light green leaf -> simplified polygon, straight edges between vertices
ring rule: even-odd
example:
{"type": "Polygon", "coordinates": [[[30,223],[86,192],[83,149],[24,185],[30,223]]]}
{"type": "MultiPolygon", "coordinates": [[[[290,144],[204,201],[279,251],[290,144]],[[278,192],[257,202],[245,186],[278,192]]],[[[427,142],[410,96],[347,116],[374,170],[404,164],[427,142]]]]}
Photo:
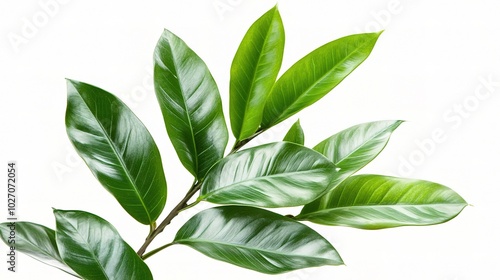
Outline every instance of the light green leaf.
{"type": "MultiPolygon", "coordinates": [[[[403,121],[379,121],[360,124],[341,131],[326,139],[314,147],[313,149],[319,152],[329,159],[339,168],[339,175],[335,181],[330,185],[329,190],[333,190],[339,184],[373,160],[385,147],[389,140],[392,133],[403,121]]],[[[326,193],[315,201],[310,203],[312,205],[323,205],[328,203],[331,199],[332,193],[326,193]]]]}
{"type": "Polygon", "coordinates": [[[230,115],[232,131],[237,140],[242,140],[247,138],[257,131],[261,122],[265,101],[271,90],[274,84],[280,69],[282,61],[284,48],[285,36],[283,24],[277,7],[274,7],[257,20],[249,29],[243,39],[235,55],[231,68],[230,91],[230,115]]]}
{"type": "Polygon", "coordinates": [[[220,204],[235,204],[268,207],[283,207],[303,205],[312,201],[324,193],[328,186],[336,177],[337,173],[334,164],[320,154],[303,146],[287,142],[278,142],[248,149],[226,157],[214,166],[207,175],[201,187],[201,193],[198,199],[220,204]]]}
{"type": "Polygon", "coordinates": [[[284,141],[295,143],[300,145],[304,145],[305,140],[304,133],[300,124],[299,120],[298,119],[292,126],[285,136],[283,140],[284,141]]]}
{"type": "Polygon", "coordinates": [[[305,206],[297,219],[310,221],[316,223],[328,225],[346,226],[365,229],[378,229],[405,226],[415,226],[439,224],[447,221],[458,215],[467,204],[465,200],[452,190],[442,185],[428,181],[398,178],[379,175],[357,175],[347,179],[331,192],[328,200],[321,200],[305,206]]]}
{"type": "Polygon", "coordinates": [[[169,31],[165,30],[158,42],[155,51],[155,57],[154,78],[156,95],[160,105],[168,134],[180,160],[186,169],[198,179],[203,178],[210,167],[222,157],[228,140],[228,133],[222,110],[221,100],[217,86],[205,63],[200,59],[196,53],[187,46],[185,42],[169,31]]]}
{"type": "Polygon", "coordinates": [[[152,275],[148,267],[129,245],[122,239],[114,227],[103,219],[95,215],[81,211],[72,211],[54,210],[54,214],[56,218],[56,239],[60,254],[66,264],[85,279],[113,279],[120,280],[124,279],[139,280],[144,280],[153,279],[152,275]]]}
{"type": "Polygon", "coordinates": [[[279,78],[266,102],[263,115],[262,128],[268,128],[284,120],[320,99],[334,88],[369,56],[381,32],[377,33],[369,33],[352,35],[341,38],[326,44],[313,51],[297,62],[279,78]]]}
{"type": "Polygon", "coordinates": [[[2,239],[2,241],[10,247],[15,247],[15,252],[21,252],[45,264],[52,266],[76,277],[78,277],[72,269],[64,263],[59,253],[55,237],[55,231],[44,226],[29,222],[16,222],[14,223],[4,223],[0,224],[0,232],[2,239]]]}
{"type": "Polygon", "coordinates": [[[77,151],[100,182],[117,200],[128,213],[139,222],[145,224],[152,224],[158,217],[166,204],[167,189],[166,182],[159,151],[149,132],[143,124],[123,102],[110,93],[88,84],[68,79],[68,101],[66,115],[66,129],[70,139],[77,151]]]}
{"type": "Polygon", "coordinates": [[[373,160],[384,148],[388,142],[392,132],[403,122],[399,120],[391,121],[378,121],[361,124],[354,126],[337,133],[318,144],[313,149],[319,152],[332,161],[338,167],[344,170],[348,170],[353,172],[357,171],[373,160]]]}
{"type": "Polygon", "coordinates": [[[212,258],[264,273],[276,274],[298,269],[326,265],[342,265],[343,261],[332,245],[318,233],[306,226],[293,220],[262,209],[238,206],[223,206],[202,211],[190,219],[178,232],[173,243],[186,245],[212,258]]]}

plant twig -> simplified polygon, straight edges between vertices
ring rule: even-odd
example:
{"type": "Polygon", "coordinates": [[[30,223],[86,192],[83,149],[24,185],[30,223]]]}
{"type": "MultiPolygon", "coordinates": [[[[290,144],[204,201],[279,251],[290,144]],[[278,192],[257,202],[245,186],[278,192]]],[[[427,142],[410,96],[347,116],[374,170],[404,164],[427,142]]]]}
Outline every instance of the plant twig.
{"type": "Polygon", "coordinates": [[[142,256],[143,261],[144,260],[161,251],[162,250],[175,244],[176,243],[169,243],[167,244],[162,246],[147,253],[142,256]]]}
{"type": "Polygon", "coordinates": [[[199,182],[195,184],[194,183],[193,187],[186,195],[174,208],[155,230],[147,237],[144,243],[141,247],[137,252],[137,253],[141,258],[148,247],[157,235],[161,233],[164,229],[172,220],[174,218],[179,214],[182,209],[186,207],[187,203],[191,197],[199,191],[201,185],[199,182]]]}

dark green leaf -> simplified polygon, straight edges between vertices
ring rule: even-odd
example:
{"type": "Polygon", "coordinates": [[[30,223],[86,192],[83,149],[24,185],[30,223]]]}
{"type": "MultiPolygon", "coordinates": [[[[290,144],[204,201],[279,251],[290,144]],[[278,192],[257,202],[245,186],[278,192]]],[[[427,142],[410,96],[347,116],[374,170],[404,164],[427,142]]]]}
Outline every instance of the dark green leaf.
{"type": "Polygon", "coordinates": [[[15,251],[21,252],[41,262],[59,269],[76,277],[78,277],[74,271],[64,263],[59,253],[55,237],[55,231],[44,226],[28,222],[17,222],[13,223],[4,223],[0,224],[0,233],[3,241],[10,247],[15,247],[15,251]]]}
{"type": "Polygon", "coordinates": [[[353,172],[357,171],[373,160],[384,148],[388,142],[392,133],[403,121],[395,120],[397,121],[379,121],[360,124],[349,128],[337,133],[318,144],[313,149],[319,152],[328,158],[338,167],[344,170],[348,170],[353,172]]]}
{"type": "Polygon", "coordinates": [[[317,152],[299,145],[287,142],[278,142],[248,149],[226,157],[214,166],[207,175],[201,187],[201,193],[198,199],[220,204],[235,204],[268,207],[282,207],[303,205],[312,201],[324,193],[329,185],[335,178],[337,174],[334,164],[317,152]]]}
{"type": "Polygon", "coordinates": [[[300,124],[299,120],[292,125],[292,126],[285,136],[283,140],[284,141],[295,143],[300,145],[304,145],[305,140],[304,133],[300,124]]]}
{"type": "Polygon", "coordinates": [[[297,269],[326,265],[342,265],[343,261],[332,245],[315,231],[304,225],[282,216],[262,209],[238,206],[223,206],[202,211],[190,219],[178,232],[175,238],[174,243],[187,245],[212,258],[264,273],[273,274],[281,273],[297,269]]]}
{"type": "Polygon", "coordinates": [[[228,133],[222,110],[221,100],[217,86],[205,63],[179,38],[166,29],[159,40],[155,50],[155,57],[154,78],[156,94],[163,114],[166,129],[179,158],[187,170],[199,179],[203,178],[210,167],[222,157],[228,140],[228,133]]]}
{"type": "Polygon", "coordinates": [[[66,114],[66,126],[69,137],[77,151],[100,182],[118,201],[127,212],[138,221],[144,224],[152,224],[158,217],[166,204],[167,188],[161,158],[157,147],[149,132],[141,122],[125,104],[112,94],[94,86],[73,80],[68,80],[68,102],[66,114]]]}
{"type": "Polygon", "coordinates": [[[263,128],[268,128],[284,120],[323,97],[335,87],[368,57],[378,38],[381,33],[367,33],[347,36],[331,42],[324,45],[310,53],[296,63],[279,78],[266,102],[264,110],[262,124],[263,128]]]}
{"type": "Polygon", "coordinates": [[[347,226],[365,229],[378,229],[402,226],[431,225],[445,222],[457,216],[467,204],[464,199],[452,190],[440,184],[421,180],[406,179],[377,175],[359,175],[348,178],[330,193],[328,200],[321,200],[305,206],[297,218],[321,224],[330,225],[347,226]]]}
{"type": "Polygon", "coordinates": [[[54,210],[54,214],[56,218],[56,238],[60,253],[65,263],[85,279],[114,279],[118,280],[127,279],[131,279],[144,280],[153,279],[152,275],[148,267],[129,245],[122,239],[114,227],[106,221],[95,215],[81,211],[72,211],[54,210]]]}
{"type": "Polygon", "coordinates": [[[260,125],[265,101],[276,79],[280,69],[282,61],[284,48],[285,36],[283,24],[277,7],[274,7],[255,22],[249,29],[242,41],[237,51],[231,66],[230,95],[230,115],[232,131],[237,140],[241,140],[249,137],[257,130],[260,125]]]}

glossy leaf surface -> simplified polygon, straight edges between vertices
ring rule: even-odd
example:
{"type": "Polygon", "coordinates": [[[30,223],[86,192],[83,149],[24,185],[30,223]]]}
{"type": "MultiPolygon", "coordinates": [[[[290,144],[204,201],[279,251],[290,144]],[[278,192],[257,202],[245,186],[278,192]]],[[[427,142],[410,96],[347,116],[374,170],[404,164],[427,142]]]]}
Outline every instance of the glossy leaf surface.
{"type": "Polygon", "coordinates": [[[283,141],[285,141],[298,144],[300,145],[304,145],[305,140],[304,133],[299,120],[297,120],[292,126],[287,133],[284,138],[283,141]]]}
{"type": "Polygon", "coordinates": [[[265,101],[273,86],[281,66],[283,56],[285,37],[283,24],[277,7],[274,7],[255,22],[249,29],[243,39],[235,55],[231,68],[230,91],[230,115],[232,131],[237,140],[241,140],[249,137],[257,130],[260,125],[265,101]]]}
{"type": "Polygon", "coordinates": [[[337,174],[334,164],[320,154],[312,150],[296,144],[285,142],[278,142],[248,149],[226,157],[214,166],[207,175],[201,187],[201,193],[199,199],[220,204],[236,204],[267,207],[282,207],[303,205],[314,200],[324,192],[337,174]]]}
{"type": "Polygon", "coordinates": [[[392,133],[403,121],[395,120],[397,121],[379,121],[360,124],[349,128],[337,133],[318,144],[313,149],[319,152],[332,161],[338,167],[344,170],[357,171],[373,160],[384,148],[388,142],[392,133]]]}
{"type": "Polygon", "coordinates": [[[154,70],[154,78],[156,95],[162,111],[167,132],[180,160],[187,170],[199,179],[204,177],[209,168],[222,157],[228,140],[228,134],[222,110],[221,100],[217,86],[211,74],[206,65],[195,52],[188,47],[185,42],[166,29],[157,43],[154,58],[155,63],[154,70]]]}
{"type": "Polygon", "coordinates": [[[336,40],[326,44],[313,51],[297,62],[279,78],[266,102],[263,115],[262,126],[268,128],[284,120],[320,99],[334,88],[369,56],[380,34],[381,33],[367,33],[347,36],[336,40]]]}
{"type": "Polygon", "coordinates": [[[128,213],[138,221],[144,224],[150,224],[156,220],[162,211],[166,203],[167,189],[166,182],[159,151],[149,132],[141,122],[125,104],[112,94],[94,86],[73,80],[68,80],[68,102],[66,114],[66,127],[69,138],[94,175],[100,182],[117,200],[128,213]]]}
{"type": "Polygon", "coordinates": [[[9,247],[14,246],[16,251],[17,252],[21,252],[45,264],[52,266],[72,275],[78,277],[74,271],[68,266],[64,262],[59,253],[55,237],[55,231],[44,226],[29,222],[15,222],[14,226],[11,225],[14,223],[4,223],[0,224],[0,232],[2,239],[9,247]]]}
{"type": "MultiPolygon", "coordinates": [[[[377,121],[357,125],[341,131],[326,139],[314,147],[313,149],[321,153],[335,164],[340,170],[336,181],[330,185],[329,191],[333,189],[345,179],[352,175],[373,160],[385,147],[389,140],[392,133],[403,121],[377,121]]],[[[333,194],[328,192],[310,204],[315,205],[320,205],[327,204],[333,194]]]]}
{"type": "Polygon", "coordinates": [[[56,223],[57,231],[56,238],[61,256],[66,264],[85,279],[131,279],[144,280],[153,279],[152,275],[148,267],[129,245],[122,239],[114,227],[106,221],[99,217],[92,214],[81,211],[71,211],[55,210],[56,223]]]}
{"type": "Polygon", "coordinates": [[[310,221],[316,223],[328,225],[347,226],[365,229],[378,229],[402,226],[433,225],[445,222],[457,216],[467,204],[464,199],[452,190],[442,185],[427,181],[411,179],[405,179],[379,175],[357,175],[347,179],[331,192],[328,201],[322,200],[305,206],[297,219],[310,221]]]}
{"type": "Polygon", "coordinates": [[[251,207],[233,206],[223,206],[202,211],[190,219],[177,233],[174,243],[187,245],[212,258],[264,273],[275,274],[308,267],[327,265],[341,265],[343,262],[334,247],[318,233],[306,226],[293,220],[265,210],[251,207]]]}

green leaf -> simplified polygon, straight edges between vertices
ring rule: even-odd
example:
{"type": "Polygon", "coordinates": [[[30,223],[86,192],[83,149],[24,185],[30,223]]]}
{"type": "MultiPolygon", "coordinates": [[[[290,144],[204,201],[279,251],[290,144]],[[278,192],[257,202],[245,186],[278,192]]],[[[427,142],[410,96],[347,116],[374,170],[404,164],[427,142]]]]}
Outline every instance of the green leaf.
{"type": "Polygon", "coordinates": [[[95,215],[81,211],[72,211],[54,210],[54,214],[56,218],[56,238],[60,253],[65,263],[85,279],[133,279],[144,280],[153,279],[152,275],[148,267],[129,245],[122,239],[114,227],[103,219],[95,215]]]}
{"type": "MultiPolygon", "coordinates": [[[[392,133],[403,121],[395,120],[397,121],[380,121],[365,123],[354,126],[337,133],[318,144],[313,149],[319,152],[329,159],[339,168],[339,175],[335,181],[331,184],[328,190],[333,190],[339,184],[373,160],[385,147],[389,140],[392,133]]],[[[328,203],[331,199],[332,193],[326,193],[315,201],[311,202],[313,208],[317,205],[323,205],[328,203]]]]}
{"type": "Polygon", "coordinates": [[[73,80],[68,80],[68,102],[66,114],[66,127],[69,138],[94,175],[100,182],[117,200],[128,213],[139,222],[145,224],[152,224],[158,217],[166,204],[167,187],[159,151],[151,135],[142,123],[124,103],[112,94],[94,86],[73,80]]]}
{"type": "Polygon", "coordinates": [[[324,193],[329,185],[335,178],[337,173],[334,164],[317,152],[299,145],[287,142],[278,142],[251,148],[226,157],[214,166],[207,175],[201,187],[201,193],[198,199],[220,204],[235,204],[268,207],[283,207],[303,205],[312,201],[324,193]]]}
{"type": "Polygon", "coordinates": [[[380,34],[380,33],[369,33],[352,35],[341,38],[326,44],[320,47],[307,55],[296,63],[279,78],[266,102],[263,115],[262,128],[268,128],[284,120],[320,99],[335,87],[368,57],[380,34]]]}
{"type": "Polygon", "coordinates": [[[10,247],[15,247],[16,251],[24,253],[33,258],[45,264],[52,266],[76,277],[78,277],[74,271],[68,266],[64,262],[59,253],[55,236],[55,231],[44,226],[29,222],[16,222],[14,223],[4,223],[0,224],[0,232],[2,239],[2,241],[10,247]]]}
{"type": "Polygon", "coordinates": [[[319,152],[332,161],[338,167],[344,170],[355,172],[359,170],[374,159],[386,146],[392,133],[403,121],[398,120],[394,121],[378,121],[361,124],[354,126],[337,133],[318,144],[313,149],[319,152]]]}
{"type": "Polygon", "coordinates": [[[297,219],[310,221],[316,223],[328,225],[347,226],[364,229],[378,229],[402,226],[416,226],[437,224],[445,222],[457,216],[467,204],[465,200],[452,190],[442,185],[428,181],[398,178],[379,175],[357,175],[349,178],[332,191],[328,200],[321,200],[321,203],[314,203],[305,206],[297,219]]]}
{"type": "Polygon", "coordinates": [[[283,55],[285,39],[285,34],[283,24],[277,7],[274,7],[257,20],[249,29],[243,39],[235,55],[231,68],[230,91],[230,115],[232,131],[237,140],[242,140],[247,138],[257,131],[261,122],[265,101],[271,90],[275,82],[281,66],[283,55]]]}
{"type": "Polygon", "coordinates": [[[285,136],[283,140],[284,141],[295,143],[300,145],[304,145],[305,140],[304,133],[300,124],[299,120],[298,119],[292,126],[285,136]]]}
{"type": "Polygon", "coordinates": [[[224,206],[205,210],[197,214],[181,227],[175,238],[174,243],[186,245],[212,258],[264,273],[277,274],[297,269],[327,265],[339,265],[343,264],[341,257],[330,243],[315,231],[304,225],[291,219],[262,209],[238,206],[224,206]]]}
{"type": "Polygon", "coordinates": [[[154,78],[156,95],[162,111],[167,132],[180,160],[187,170],[199,179],[203,178],[210,167],[222,158],[228,139],[228,133],[223,114],[221,100],[217,86],[205,63],[179,38],[166,29],[157,43],[154,58],[155,63],[154,70],[154,78]]]}

